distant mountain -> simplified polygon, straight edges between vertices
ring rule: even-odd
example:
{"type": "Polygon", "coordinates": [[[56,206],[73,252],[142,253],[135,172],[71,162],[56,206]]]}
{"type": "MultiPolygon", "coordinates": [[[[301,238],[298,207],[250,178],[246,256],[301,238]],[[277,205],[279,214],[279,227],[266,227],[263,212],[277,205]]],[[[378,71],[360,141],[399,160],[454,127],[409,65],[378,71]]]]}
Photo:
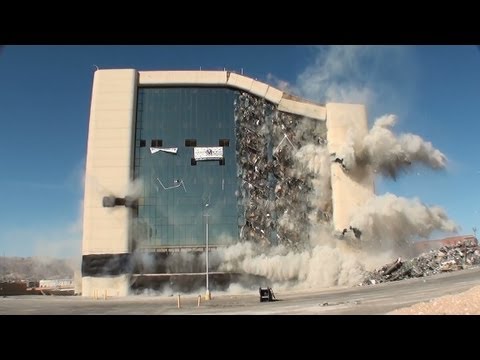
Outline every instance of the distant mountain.
{"type": "Polygon", "coordinates": [[[37,281],[43,279],[60,279],[73,278],[74,272],[77,268],[80,260],[73,259],[59,259],[40,257],[29,257],[25,258],[19,257],[0,257],[0,281],[26,280],[37,281]]]}

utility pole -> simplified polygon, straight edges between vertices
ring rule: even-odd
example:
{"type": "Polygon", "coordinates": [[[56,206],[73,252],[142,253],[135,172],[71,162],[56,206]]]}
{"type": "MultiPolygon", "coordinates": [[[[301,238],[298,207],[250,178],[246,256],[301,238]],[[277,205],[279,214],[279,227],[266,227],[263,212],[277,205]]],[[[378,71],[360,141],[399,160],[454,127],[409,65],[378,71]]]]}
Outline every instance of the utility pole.
{"type": "Polygon", "coordinates": [[[211,294],[209,288],[209,228],[208,217],[209,215],[207,211],[209,204],[210,203],[206,203],[205,206],[205,239],[206,245],[205,249],[206,255],[206,292],[205,297],[206,301],[211,299],[211,294]]]}
{"type": "Polygon", "coordinates": [[[206,299],[210,301],[211,295],[209,289],[209,241],[208,218],[208,214],[205,215],[206,221],[206,299]]]}

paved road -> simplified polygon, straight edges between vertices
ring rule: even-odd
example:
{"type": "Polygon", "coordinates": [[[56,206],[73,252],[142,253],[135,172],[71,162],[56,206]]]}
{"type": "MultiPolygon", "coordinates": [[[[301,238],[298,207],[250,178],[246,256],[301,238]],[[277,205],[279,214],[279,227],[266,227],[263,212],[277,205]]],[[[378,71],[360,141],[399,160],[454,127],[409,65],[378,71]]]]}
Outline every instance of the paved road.
{"type": "Polygon", "coordinates": [[[181,296],[181,309],[177,309],[177,298],[160,296],[134,296],[126,298],[117,298],[96,300],[74,296],[20,296],[0,298],[0,314],[76,314],[122,315],[225,314],[250,314],[254,315],[267,314],[385,314],[393,310],[444,295],[460,293],[480,284],[480,268],[476,268],[428,277],[370,286],[347,288],[340,288],[318,291],[303,291],[275,292],[279,301],[260,304],[258,292],[242,295],[220,295],[213,293],[214,298],[197,308],[197,295],[181,296]]]}

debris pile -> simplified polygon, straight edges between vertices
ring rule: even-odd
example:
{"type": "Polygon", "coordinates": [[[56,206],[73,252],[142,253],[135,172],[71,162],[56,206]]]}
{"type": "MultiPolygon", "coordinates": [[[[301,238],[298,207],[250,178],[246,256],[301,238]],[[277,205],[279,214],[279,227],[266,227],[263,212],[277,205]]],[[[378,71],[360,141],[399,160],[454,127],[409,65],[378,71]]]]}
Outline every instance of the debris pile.
{"type": "MultiPolygon", "coordinates": [[[[275,106],[264,99],[242,92],[235,101],[235,117],[237,145],[238,173],[239,182],[238,199],[239,213],[244,215],[240,222],[240,240],[245,241],[253,241],[263,245],[284,245],[297,250],[307,243],[310,223],[307,218],[319,205],[311,203],[311,197],[314,192],[312,180],[316,177],[312,170],[300,169],[295,154],[305,146],[316,145],[320,148],[326,146],[326,125],[324,121],[320,121],[278,111],[275,106]]],[[[329,219],[331,214],[326,213],[324,217],[329,219]]]]}
{"type": "Polygon", "coordinates": [[[405,261],[399,258],[395,261],[367,274],[364,281],[360,285],[369,285],[412,278],[428,276],[444,272],[454,271],[480,265],[480,246],[476,244],[461,243],[456,245],[444,246],[439,249],[429,251],[415,258],[405,261]]]}

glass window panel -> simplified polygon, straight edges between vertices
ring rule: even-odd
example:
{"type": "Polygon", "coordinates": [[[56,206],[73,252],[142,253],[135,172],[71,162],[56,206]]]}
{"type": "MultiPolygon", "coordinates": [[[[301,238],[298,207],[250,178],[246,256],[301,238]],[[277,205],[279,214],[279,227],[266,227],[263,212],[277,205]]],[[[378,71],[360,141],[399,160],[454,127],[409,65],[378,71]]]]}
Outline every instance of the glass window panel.
{"type": "Polygon", "coordinates": [[[212,227],[209,231],[209,244],[229,244],[228,239],[238,239],[237,199],[235,194],[237,183],[237,170],[235,158],[234,101],[238,95],[237,91],[225,88],[161,87],[157,88],[140,88],[138,95],[136,139],[146,139],[148,144],[155,139],[163,139],[162,147],[178,147],[177,154],[172,154],[160,151],[151,155],[149,148],[140,148],[138,140],[135,149],[135,178],[143,178],[145,189],[144,206],[139,206],[138,221],[146,221],[153,230],[147,232],[147,242],[160,246],[193,246],[205,244],[205,211],[209,213],[209,223],[212,227]],[[229,139],[229,146],[224,148],[225,166],[220,166],[218,161],[198,161],[196,166],[191,166],[190,160],[193,156],[193,147],[185,146],[185,139],[195,139],[198,146],[218,146],[220,139],[229,139]]]}

